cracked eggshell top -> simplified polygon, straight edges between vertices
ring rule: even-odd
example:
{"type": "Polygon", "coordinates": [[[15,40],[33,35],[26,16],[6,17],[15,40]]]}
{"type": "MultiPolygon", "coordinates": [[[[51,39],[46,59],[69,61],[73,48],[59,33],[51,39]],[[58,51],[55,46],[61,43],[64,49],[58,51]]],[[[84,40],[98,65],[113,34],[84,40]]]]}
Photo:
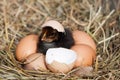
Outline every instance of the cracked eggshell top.
{"type": "Polygon", "coordinates": [[[57,30],[59,32],[65,32],[64,27],[62,26],[63,25],[58,22],[59,21],[52,20],[48,20],[50,21],[46,21],[41,27],[43,28],[47,26],[53,27],[52,28],[57,30]]]}

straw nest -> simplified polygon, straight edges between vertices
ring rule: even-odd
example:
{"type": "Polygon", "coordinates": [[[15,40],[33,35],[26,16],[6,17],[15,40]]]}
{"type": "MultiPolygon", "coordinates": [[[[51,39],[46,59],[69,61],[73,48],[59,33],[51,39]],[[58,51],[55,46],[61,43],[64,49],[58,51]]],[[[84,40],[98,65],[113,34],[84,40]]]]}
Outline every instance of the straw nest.
{"type": "Polygon", "coordinates": [[[50,80],[67,79],[73,80],[78,79],[89,79],[104,80],[108,79],[109,80],[116,80],[120,79],[120,26],[120,1],[118,0],[65,0],[0,0],[0,79],[9,79],[11,80],[16,79],[20,80],[21,79],[30,79],[34,80],[46,79],[50,80]],[[66,27],[70,28],[72,30],[76,30],[76,29],[84,31],[87,31],[85,32],[91,35],[91,36],[95,41],[97,45],[97,57],[95,62],[93,66],[93,70],[94,69],[92,74],[87,76],[85,75],[73,75],[72,72],[67,74],[57,74],[50,72],[33,71],[27,70],[22,69],[21,66],[22,63],[18,62],[15,57],[15,52],[16,46],[22,37],[32,33],[39,34],[41,30],[40,29],[41,25],[47,20],[48,20],[51,19],[57,20],[66,27]]]}

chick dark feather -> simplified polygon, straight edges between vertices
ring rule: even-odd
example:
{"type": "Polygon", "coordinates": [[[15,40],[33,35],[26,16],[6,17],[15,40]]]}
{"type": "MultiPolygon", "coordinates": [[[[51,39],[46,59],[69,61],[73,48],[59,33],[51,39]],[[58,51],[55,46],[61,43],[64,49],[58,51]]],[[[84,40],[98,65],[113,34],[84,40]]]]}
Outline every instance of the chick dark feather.
{"type": "MultiPolygon", "coordinates": [[[[42,36],[43,38],[44,33],[41,33],[39,37],[39,40],[37,45],[38,49],[37,48],[38,52],[45,54],[43,55],[45,55],[47,50],[50,48],[57,48],[58,47],[69,48],[67,49],[72,48],[70,47],[74,45],[74,39],[73,39],[71,31],[67,28],[65,28],[65,32],[58,32],[56,29],[55,36],[57,38],[52,38],[55,39],[50,42],[48,41],[49,42],[45,41],[42,41],[42,36]]],[[[50,29],[49,25],[47,28],[46,26],[46,30],[49,32],[45,35],[51,34],[52,31],[50,31],[55,29],[50,29]]],[[[47,39],[49,36],[46,36],[47,39]]]]}

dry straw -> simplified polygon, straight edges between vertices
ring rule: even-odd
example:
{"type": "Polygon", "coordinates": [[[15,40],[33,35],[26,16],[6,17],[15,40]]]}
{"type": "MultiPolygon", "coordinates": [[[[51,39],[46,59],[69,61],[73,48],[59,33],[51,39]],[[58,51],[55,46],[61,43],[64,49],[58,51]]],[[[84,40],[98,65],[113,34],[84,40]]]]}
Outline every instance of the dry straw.
{"type": "Polygon", "coordinates": [[[79,79],[83,79],[110,80],[119,80],[120,78],[120,25],[120,2],[119,0],[113,1],[115,0],[0,0],[0,80],[5,79],[12,79],[10,80],[17,79],[15,80],[28,79],[36,80],[47,79],[52,80],[67,79],[74,80],[79,79]],[[22,63],[18,62],[15,57],[15,52],[16,46],[21,38],[27,35],[32,33],[39,34],[41,30],[40,31],[40,27],[47,19],[53,19],[57,20],[61,23],[66,27],[70,28],[72,30],[76,30],[76,29],[85,31],[92,36],[97,45],[97,57],[95,62],[93,66],[93,74],[88,76],[86,75],[82,75],[75,76],[77,75],[73,75],[74,71],[74,70],[70,72],[67,74],[57,74],[50,72],[33,71],[27,70],[22,69],[21,66],[22,63]]]}

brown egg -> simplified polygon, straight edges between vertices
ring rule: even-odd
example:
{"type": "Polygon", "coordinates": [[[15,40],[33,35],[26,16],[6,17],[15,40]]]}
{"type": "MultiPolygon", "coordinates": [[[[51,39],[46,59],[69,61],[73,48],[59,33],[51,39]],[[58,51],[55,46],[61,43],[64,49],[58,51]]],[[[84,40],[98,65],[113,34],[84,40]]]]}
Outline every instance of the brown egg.
{"type": "Polygon", "coordinates": [[[18,45],[17,44],[16,52],[16,56],[17,60],[22,61],[27,57],[32,54],[35,53],[36,53],[37,47],[38,36],[33,34],[31,35],[29,35],[21,39],[18,45]]]}
{"type": "Polygon", "coordinates": [[[88,45],[94,49],[96,52],[96,45],[92,38],[86,33],[82,31],[76,30],[74,31],[73,32],[73,37],[75,41],[75,44],[84,44],[88,45]]]}
{"type": "Polygon", "coordinates": [[[24,69],[31,70],[36,70],[47,71],[46,65],[45,62],[45,56],[41,53],[34,53],[36,54],[32,54],[26,58],[26,62],[25,63],[27,64],[24,65],[24,69]]]}
{"type": "Polygon", "coordinates": [[[71,49],[75,51],[77,54],[77,59],[75,63],[75,67],[74,65],[75,68],[81,66],[91,66],[92,65],[94,60],[96,56],[96,52],[93,50],[94,49],[89,46],[84,44],[77,44],[75,45],[71,48],[71,49]]]}

